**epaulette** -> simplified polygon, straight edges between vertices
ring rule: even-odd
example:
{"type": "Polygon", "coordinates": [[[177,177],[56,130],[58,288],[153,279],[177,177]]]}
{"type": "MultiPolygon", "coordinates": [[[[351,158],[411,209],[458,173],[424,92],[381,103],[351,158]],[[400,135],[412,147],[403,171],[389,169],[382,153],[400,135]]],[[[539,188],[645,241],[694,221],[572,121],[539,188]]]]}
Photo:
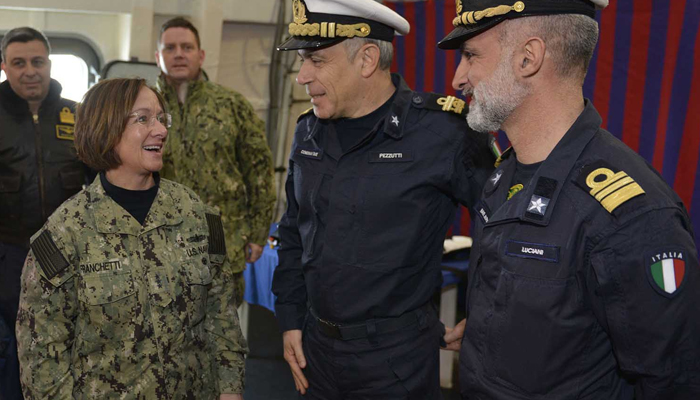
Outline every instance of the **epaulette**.
{"type": "Polygon", "coordinates": [[[611,215],[615,209],[624,203],[635,197],[645,194],[645,192],[637,182],[624,171],[618,170],[608,163],[602,160],[598,160],[584,167],[581,171],[576,181],[576,184],[596,199],[611,215]]]}
{"type": "Polygon", "coordinates": [[[30,246],[39,263],[40,266],[48,280],[52,279],[69,266],[69,264],[55,243],[49,232],[45,230],[32,242],[30,246]]]}
{"type": "Polygon", "coordinates": [[[220,215],[205,213],[209,232],[209,254],[226,255],[226,248],[225,239],[222,221],[220,215]]]}
{"type": "Polygon", "coordinates": [[[512,146],[510,146],[498,156],[493,166],[497,168],[512,152],[512,146]]]}
{"type": "Polygon", "coordinates": [[[413,99],[413,104],[422,108],[438,111],[450,112],[461,116],[466,117],[468,110],[467,105],[465,101],[456,97],[433,93],[420,93],[422,94],[415,93],[413,99]]]}
{"type": "Polygon", "coordinates": [[[297,119],[297,123],[305,116],[309,114],[309,113],[313,111],[313,107],[311,107],[300,114],[297,119]]]}

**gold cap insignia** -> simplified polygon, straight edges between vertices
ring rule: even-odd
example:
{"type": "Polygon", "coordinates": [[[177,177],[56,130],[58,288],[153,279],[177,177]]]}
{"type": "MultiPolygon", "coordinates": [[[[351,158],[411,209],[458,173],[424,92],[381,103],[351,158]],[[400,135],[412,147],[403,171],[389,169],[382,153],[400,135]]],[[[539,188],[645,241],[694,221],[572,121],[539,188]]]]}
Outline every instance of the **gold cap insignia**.
{"type": "Polygon", "coordinates": [[[66,140],[74,140],[74,130],[75,132],[74,126],[68,125],[56,125],[56,137],[57,139],[66,140]]]}
{"type": "Polygon", "coordinates": [[[64,107],[60,112],[59,117],[61,123],[68,124],[75,124],[75,116],[68,107],[64,107]]]}
{"type": "Polygon", "coordinates": [[[458,6],[457,16],[453,21],[453,26],[456,27],[460,25],[470,25],[478,23],[481,19],[486,18],[504,15],[512,11],[520,13],[524,11],[525,5],[522,1],[518,1],[511,6],[507,5],[502,5],[485,9],[480,11],[470,11],[462,13],[461,10],[461,0],[457,0],[458,6]]]}
{"type": "Polygon", "coordinates": [[[294,22],[298,24],[303,24],[308,21],[307,20],[306,13],[306,9],[304,3],[300,0],[293,0],[293,8],[294,22]]]}
{"type": "Polygon", "coordinates": [[[588,167],[582,171],[582,176],[587,173],[585,180],[585,185],[584,189],[589,189],[589,194],[599,201],[606,210],[611,213],[618,207],[629,200],[646,192],[641,188],[642,187],[623,171],[613,172],[604,162],[599,162],[588,167]]]}

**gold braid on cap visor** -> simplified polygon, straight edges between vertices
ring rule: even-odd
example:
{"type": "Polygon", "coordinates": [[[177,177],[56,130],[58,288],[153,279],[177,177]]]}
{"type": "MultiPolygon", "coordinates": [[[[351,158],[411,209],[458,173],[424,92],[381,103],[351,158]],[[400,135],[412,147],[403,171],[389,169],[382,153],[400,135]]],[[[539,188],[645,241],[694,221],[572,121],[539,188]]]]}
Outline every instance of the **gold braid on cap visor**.
{"type": "Polygon", "coordinates": [[[470,11],[459,14],[453,21],[453,26],[456,27],[460,25],[470,25],[478,23],[481,19],[489,17],[504,15],[512,11],[520,13],[525,9],[525,4],[521,1],[517,1],[513,6],[504,5],[493,7],[480,11],[470,11]]]}
{"type": "Polygon", "coordinates": [[[366,37],[370,34],[371,30],[370,26],[365,23],[361,23],[350,25],[339,24],[332,22],[324,22],[320,23],[302,23],[289,23],[289,34],[293,36],[319,36],[325,38],[333,38],[340,37],[345,38],[362,37],[366,37]]]}

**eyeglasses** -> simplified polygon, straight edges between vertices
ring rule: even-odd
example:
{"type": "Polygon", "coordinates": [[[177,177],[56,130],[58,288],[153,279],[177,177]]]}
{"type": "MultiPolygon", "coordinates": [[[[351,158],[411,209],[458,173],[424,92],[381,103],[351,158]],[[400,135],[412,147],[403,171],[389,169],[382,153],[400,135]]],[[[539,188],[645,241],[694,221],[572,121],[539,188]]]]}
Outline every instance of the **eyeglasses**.
{"type": "Polygon", "coordinates": [[[153,126],[156,120],[162,125],[169,129],[172,125],[172,115],[168,113],[160,113],[153,116],[144,115],[137,112],[132,112],[134,113],[129,114],[129,117],[135,117],[135,121],[134,123],[145,126],[153,126]]]}

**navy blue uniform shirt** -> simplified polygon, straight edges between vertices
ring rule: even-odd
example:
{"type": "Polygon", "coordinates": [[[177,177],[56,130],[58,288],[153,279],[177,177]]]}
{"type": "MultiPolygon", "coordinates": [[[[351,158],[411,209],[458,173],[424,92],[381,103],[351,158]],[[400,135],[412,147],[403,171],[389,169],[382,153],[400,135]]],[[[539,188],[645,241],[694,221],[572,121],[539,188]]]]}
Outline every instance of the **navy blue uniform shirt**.
{"type": "Polygon", "coordinates": [[[601,117],[587,100],[584,111],[536,172],[527,186],[507,201],[508,190],[516,165],[516,156],[510,150],[485,187],[482,201],[476,207],[475,245],[472,249],[467,300],[468,314],[460,358],[460,388],[465,399],[630,399],[627,382],[635,384],[636,399],[700,399],[700,270],[689,217],[681,201],[651,165],[601,127],[601,117]]]}
{"type": "Polygon", "coordinates": [[[273,279],[273,292],[277,295],[276,312],[282,330],[301,329],[308,303],[321,318],[338,323],[358,322],[373,318],[396,317],[426,304],[441,284],[440,262],[444,237],[453,219],[457,202],[473,207],[493,167],[494,157],[489,148],[489,135],[476,133],[469,129],[464,117],[453,113],[429,109],[427,102],[432,96],[411,91],[399,75],[393,75],[392,80],[398,91],[385,117],[354,146],[343,153],[333,124],[308,113],[299,120],[295,133],[286,188],[288,208],[279,225],[280,238],[279,263],[273,279]]]}

